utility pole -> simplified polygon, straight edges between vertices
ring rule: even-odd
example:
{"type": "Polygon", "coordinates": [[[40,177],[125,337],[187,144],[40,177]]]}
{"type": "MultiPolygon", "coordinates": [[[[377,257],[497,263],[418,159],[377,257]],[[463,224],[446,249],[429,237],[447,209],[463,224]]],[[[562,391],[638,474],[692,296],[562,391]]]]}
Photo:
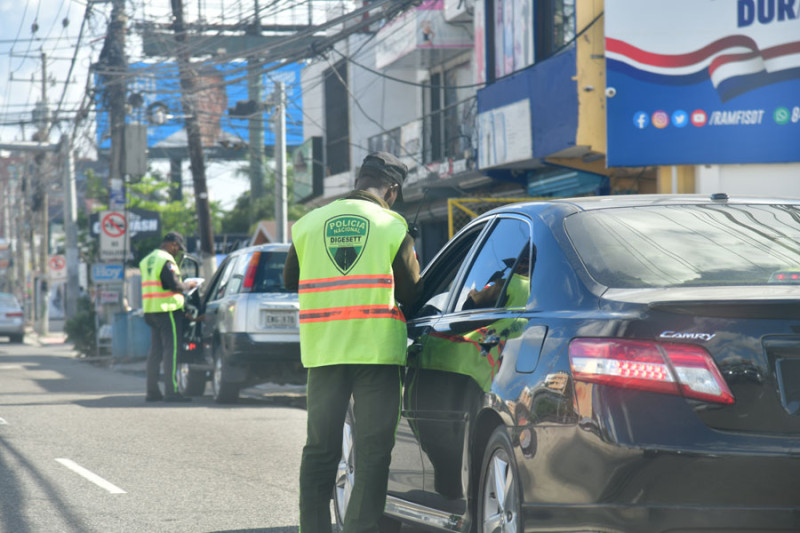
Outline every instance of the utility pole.
{"type": "Polygon", "coordinates": [[[279,81],[275,85],[275,91],[273,96],[274,108],[275,150],[274,158],[276,163],[275,178],[275,214],[278,242],[288,242],[287,194],[286,175],[286,130],[285,126],[286,116],[286,100],[284,83],[279,81]]]}
{"type": "MultiPolygon", "coordinates": [[[[43,152],[37,159],[39,163],[37,171],[38,175],[38,185],[41,201],[40,253],[39,296],[38,301],[40,321],[38,331],[39,335],[47,335],[49,331],[49,317],[48,300],[49,290],[48,279],[49,247],[49,196],[48,191],[49,187],[45,164],[46,158],[43,152]]],[[[47,142],[49,133],[49,114],[47,94],[47,78],[46,53],[41,53],[42,75],[40,118],[38,134],[38,141],[42,143],[47,142]]]]}
{"type": "MultiPolygon", "coordinates": [[[[111,200],[125,196],[124,183],[122,172],[122,160],[124,141],[124,129],[126,117],[126,88],[125,77],[127,70],[127,60],[125,48],[126,27],[125,0],[112,0],[111,20],[108,25],[107,37],[100,55],[100,62],[106,79],[105,88],[105,102],[109,111],[109,130],[111,138],[109,175],[109,184],[111,191],[111,200]]],[[[110,208],[115,209],[125,206],[112,205],[110,200],[110,208]]]]}
{"type": "Polygon", "coordinates": [[[180,82],[182,93],[182,104],[187,136],[196,207],[200,233],[201,249],[204,277],[210,278],[216,267],[213,232],[211,221],[209,198],[207,188],[202,141],[195,105],[196,93],[194,79],[196,74],[192,68],[190,61],[191,53],[186,43],[187,39],[183,11],[183,0],[171,0],[175,38],[177,44],[177,48],[180,82]]]}
{"type": "Polygon", "coordinates": [[[60,148],[61,152],[64,196],[64,220],[66,236],[66,255],[67,282],[65,288],[65,309],[67,317],[74,316],[77,312],[77,304],[79,296],[79,264],[76,198],[74,157],[72,143],[72,138],[64,133],[61,138],[60,148]]]}
{"type": "MultiPolygon", "coordinates": [[[[248,100],[255,103],[255,112],[249,116],[248,124],[249,130],[249,142],[251,202],[252,217],[256,215],[256,201],[263,198],[265,193],[265,174],[263,162],[264,158],[264,129],[262,104],[263,98],[263,86],[262,81],[263,77],[258,59],[255,55],[250,55],[247,59],[248,100]]],[[[260,36],[261,29],[258,0],[254,0],[255,18],[253,24],[246,29],[249,35],[260,36]]]]}

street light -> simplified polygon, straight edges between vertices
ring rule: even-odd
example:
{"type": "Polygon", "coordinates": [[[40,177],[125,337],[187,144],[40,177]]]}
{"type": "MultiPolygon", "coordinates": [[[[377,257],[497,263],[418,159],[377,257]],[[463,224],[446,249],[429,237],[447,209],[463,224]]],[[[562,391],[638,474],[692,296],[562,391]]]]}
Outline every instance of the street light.
{"type": "Polygon", "coordinates": [[[191,115],[177,115],[170,113],[167,105],[160,101],[156,101],[147,106],[146,115],[148,123],[155,126],[160,126],[173,119],[189,118],[191,115]]]}

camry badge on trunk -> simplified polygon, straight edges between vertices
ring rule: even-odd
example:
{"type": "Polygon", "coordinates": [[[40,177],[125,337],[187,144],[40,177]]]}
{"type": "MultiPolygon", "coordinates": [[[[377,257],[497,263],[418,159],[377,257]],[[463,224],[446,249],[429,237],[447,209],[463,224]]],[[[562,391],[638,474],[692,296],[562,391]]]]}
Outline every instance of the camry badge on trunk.
{"type": "Polygon", "coordinates": [[[663,332],[659,336],[660,338],[673,339],[693,339],[707,341],[711,340],[716,334],[697,332],[679,332],[668,330],[663,332]]]}

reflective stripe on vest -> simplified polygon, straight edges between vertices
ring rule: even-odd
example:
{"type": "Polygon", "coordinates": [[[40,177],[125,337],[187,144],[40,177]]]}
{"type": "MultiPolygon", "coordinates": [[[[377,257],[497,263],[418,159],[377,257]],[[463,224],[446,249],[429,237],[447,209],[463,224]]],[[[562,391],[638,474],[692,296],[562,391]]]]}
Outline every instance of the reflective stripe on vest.
{"type": "Polygon", "coordinates": [[[184,308],[184,298],[183,294],[164,289],[160,277],[164,265],[168,262],[175,264],[176,272],[179,277],[180,273],[172,255],[162,249],[156,249],[143,259],[139,264],[142,277],[141,287],[142,289],[143,311],[147,313],[175,311],[184,308]]]}
{"type": "Polygon", "coordinates": [[[341,364],[401,364],[405,363],[406,333],[405,319],[394,300],[394,279],[391,265],[407,232],[405,220],[397,214],[369,201],[346,199],[335,201],[304,216],[291,228],[300,266],[298,293],[300,306],[300,334],[302,362],[307,367],[341,364]]]}

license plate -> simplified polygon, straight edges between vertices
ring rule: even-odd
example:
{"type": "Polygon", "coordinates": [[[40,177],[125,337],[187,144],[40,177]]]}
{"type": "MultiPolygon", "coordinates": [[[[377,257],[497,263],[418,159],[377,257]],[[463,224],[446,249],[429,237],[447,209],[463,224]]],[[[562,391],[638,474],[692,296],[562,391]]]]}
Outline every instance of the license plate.
{"type": "Polygon", "coordinates": [[[282,329],[295,328],[297,325],[297,312],[280,312],[261,310],[261,325],[263,328],[278,329],[282,329]]]}

